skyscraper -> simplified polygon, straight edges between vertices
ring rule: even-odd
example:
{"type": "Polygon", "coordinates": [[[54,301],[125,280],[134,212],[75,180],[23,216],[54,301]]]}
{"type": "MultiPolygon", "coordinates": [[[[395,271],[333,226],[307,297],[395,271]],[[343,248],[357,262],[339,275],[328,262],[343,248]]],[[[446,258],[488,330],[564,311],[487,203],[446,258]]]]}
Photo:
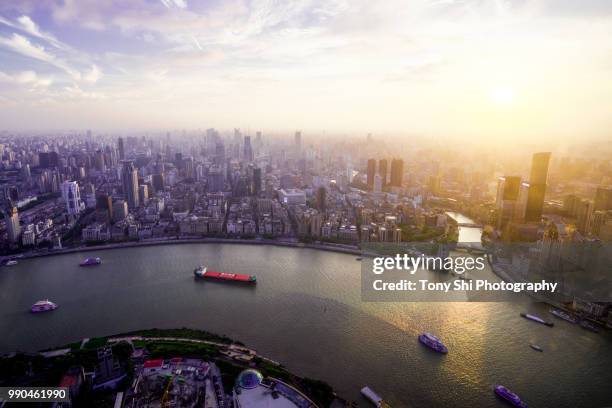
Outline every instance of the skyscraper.
{"type": "Polygon", "coordinates": [[[391,165],[390,184],[391,186],[400,187],[402,186],[403,172],[403,159],[392,159],[391,165]]]}
{"type": "Polygon", "coordinates": [[[322,186],[317,189],[316,194],[316,205],[318,210],[322,212],[325,212],[326,208],[326,195],[327,191],[326,191],[325,187],[322,186]]]}
{"type": "Polygon", "coordinates": [[[529,192],[530,188],[530,182],[522,182],[519,187],[519,191],[516,205],[513,216],[513,219],[519,222],[525,221],[526,212],[527,208],[529,192]]]}
{"type": "Polygon", "coordinates": [[[541,219],[547,180],[548,169],[551,152],[542,152],[533,154],[527,201],[525,213],[525,221],[530,222],[539,222],[541,219]]]}
{"type": "Polygon", "coordinates": [[[383,182],[382,177],[378,174],[377,173],[374,177],[373,190],[374,192],[378,193],[382,192],[383,182]]]}
{"type": "Polygon", "coordinates": [[[296,152],[298,152],[298,154],[301,150],[301,142],[302,144],[301,137],[301,131],[296,131],[294,137],[294,141],[296,152]]]}
{"type": "Polygon", "coordinates": [[[159,174],[155,174],[152,176],[152,180],[153,186],[156,192],[159,191],[163,191],[165,187],[165,182],[163,173],[159,174]]]}
{"type": "Polygon", "coordinates": [[[80,212],[81,208],[81,201],[79,185],[76,181],[65,181],[62,185],[62,197],[66,204],[66,208],[69,215],[76,215],[80,212]]]}
{"type": "Polygon", "coordinates": [[[212,166],[209,170],[207,178],[208,190],[210,192],[219,192],[224,191],[225,187],[225,182],[223,172],[220,168],[212,166]]]}
{"type": "Polygon", "coordinates": [[[96,198],[96,219],[101,222],[109,222],[113,220],[113,205],[111,196],[104,194],[99,194],[96,198]]]}
{"type": "Polygon", "coordinates": [[[225,147],[222,141],[218,141],[215,145],[215,152],[214,163],[219,166],[223,167],[225,163],[225,147]]]}
{"type": "Polygon", "coordinates": [[[146,205],[147,204],[149,195],[148,194],[148,186],[145,184],[139,186],[139,201],[144,205],[146,205]]]}
{"type": "Polygon", "coordinates": [[[8,239],[9,243],[14,243],[18,242],[20,235],[20,227],[18,211],[17,207],[11,204],[5,216],[8,239]]]}
{"type": "Polygon", "coordinates": [[[244,136],[244,160],[251,161],[253,160],[253,152],[251,144],[251,140],[250,136],[244,136]]]}
{"type": "Polygon", "coordinates": [[[253,171],[252,186],[251,191],[253,195],[259,195],[261,191],[262,179],[262,173],[261,168],[254,168],[253,171]]]}
{"type": "Polygon", "coordinates": [[[185,177],[190,179],[194,177],[194,162],[193,157],[188,157],[183,159],[183,173],[185,177]]]}
{"type": "Polygon", "coordinates": [[[118,146],[119,158],[120,160],[124,160],[125,158],[125,152],[124,141],[122,137],[119,137],[118,140],[118,146]]]}
{"type": "Polygon", "coordinates": [[[577,220],[576,227],[582,234],[586,234],[590,231],[591,227],[594,205],[593,201],[586,199],[582,199],[578,205],[577,212],[577,220]]]}
{"type": "Polygon", "coordinates": [[[22,177],[27,181],[29,181],[31,177],[31,172],[30,165],[26,163],[22,168],[21,171],[22,177]]]}
{"type": "Polygon", "coordinates": [[[594,200],[594,211],[598,211],[603,210],[603,211],[612,210],[612,187],[604,187],[602,186],[597,188],[594,200]]]}
{"type": "Polygon", "coordinates": [[[59,157],[57,152],[52,151],[50,152],[43,152],[39,153],[39,167],[44,168],[49,168],[58,167],[59,157]]]}
{"type": "Polygon", "coordinates": [[[502,230],[514,216],[516,209],[519,196],[521,181],[521,177],[517,176],[505,176],[499,178],[496,202],[496,206],[498,214],[497,219],[497,228],[502,230]]]}
{"type": "Polygon", "coordinates": [[[95,167],[97,171],[101,172],[105,172],[106,170],[105,160],[104,156],[104,152],[101,150],[97,150],[95,154],[95,167]]]}
{"type": "Polygon", "coordinates": [[[441,180],[440,176],[436,175],[430,175],[428,181],[428,187],[429,193],[435,196],[439,195],[441,190],[441,180]]]}
{"type": "Polygon", "coordinates": [[[369,159],[367,163],[367,185],[370,190],[373,189],[374,185],[374,178],[376,174],[376,160],[374,159],[369,159]]]}
{"type": "Polygon", "coordinates": [[[123,193],[126,199],[128,206],[128,208],[133,210],[139,206],[139,196],[138,175],[136,167],[134,166],[134,162],[130,160],[121,161],[123,165],[122,172],[122,177],[123,193]]]}
{"type": "Polygon", "coordinates": [[[382,184],[384,187],[387,183],[387,177],[388,163],[386,159],[381,159],[379,162],[379,174],[381,178],[382,182],[382,184]]]}
{"type": "Polygon", "coordinates": [[[124,200],[118,200],[114,202],[113,207],[112,213],[113,215],[113,222],[120,221],[126,218],[128,214],[128,205],[126,201],[124,200]]]}
{"type": "Polygon", "coordinates": [[[262,132],[257,130],[254,144],[257,151],[258,150],[262,147],[263,142],[262,139],[262,132]]]}

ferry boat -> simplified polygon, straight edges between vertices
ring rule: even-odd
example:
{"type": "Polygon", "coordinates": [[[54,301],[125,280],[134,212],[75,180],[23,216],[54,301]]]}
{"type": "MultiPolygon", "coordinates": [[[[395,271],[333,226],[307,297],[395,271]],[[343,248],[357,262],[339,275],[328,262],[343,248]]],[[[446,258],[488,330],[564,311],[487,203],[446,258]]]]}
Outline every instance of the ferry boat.
{"type": "Polygon", "coordinates": [[[511,391],[507,388],[501,385],[495,385],[494,390],[495,394],[510,404],[515,407],[523,408],[527,408],[527,404],[521,400],[519,396],[511,391]]]}
{"type": "Polygon", "coordinates": [[[8,266],[13,266],[18,264],[18,261],[16,260],[11,260],[7,261],[5,265],[8,266]]]}
{"type": "Polygon", "coordinates": [[[544,320],[538,316],[530,314],[522,313],[520,315],[525,318],[536,322],[547,326],[552,327],[554,326],[554,323],[547,321],[544,320]]]}
{"type": "Polygon", "coordinates": [[[194,276],[197,278],[201,278],[217,280],[239,282],[252,284],[256,284],[256,279],[255,275],[242,274],[238,274],[222,272],[208,271],[205,266],[200,266],[194,270],[194,276]]]}
{"type": "Polygon", "coordinates": [[[543,352],[543,350],[539,345],[531,343],[530,346],[533,349],[539,352],[543,352]]]}
{"type": "Polygon", "coordinates": [[[33,313],[37,313],[50,311],[55,310],[58,306],[58,305],[46,299],[47,300],[41,300],[37,302],[31,306],[31,312],[33,313]]]}
{"type": "Polygon", "coordinates": [[[424,333],[419,336],[419,341],[426,346],[435,351],[444,354],[448,353],[447,347],[436,337],[430,333],[424,333]]]}
{"type": "Polygon", "coordinates": [[[364,386],[360,391],[363,396],[371,402],[378,408],[390,408],[390,406],[368,386],[364,386]]]}
{"type": "Polygon", "coordinates": [[[97,265],[101,264],[102,261],[100,257],[95,257],[97,258],[87,258],[82,261],[79,265],[82,266],[90,266],[97,265]]]}
{"type": "Polygon", "coordinates": [[[564,311],[556,309],[549,309],[550,313],[556,317],[567,321],[571,323],[575,324],[577,323],[577,319],[570,314],[564,311]]]}

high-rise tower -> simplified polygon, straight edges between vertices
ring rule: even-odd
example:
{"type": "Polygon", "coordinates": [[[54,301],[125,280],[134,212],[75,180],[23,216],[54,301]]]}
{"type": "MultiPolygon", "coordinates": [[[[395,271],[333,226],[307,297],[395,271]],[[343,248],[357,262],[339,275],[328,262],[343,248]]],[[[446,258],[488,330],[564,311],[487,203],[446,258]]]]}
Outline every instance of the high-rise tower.
{"type": "Polygon", "coordinates": [[[403,159],[392,159],[391,165],[390,180],[390,186],[400,187],[402,186],[403,172],[403,159]]]}
{"type": "Polygon", "coordinates": [[[388,163],[386,159],[381,159],[379,162],[379,174],[381,178],[382,182],[383,187],[387,184],[387,181],[388,163]]]}
{"type": "Polygon", "coordinates": [[[136,209],[139,205],[139,196],[138,175],[137,170],[135,166],[133,161],[129,160],[122,161],[123,166],[122,171],[122,178],[123,192],[127,202],[129,209],[136,209]]]}
{"type": "Polygon", "coordinates": [[[76,215],[80,212],[81,208],[81,201],[79,185],[76,181],[65,181],[62,185],[62,197],[66,204],[66,208],[69,215],[76,215]]]}
{"type": "Polygon", "coordinates": [[[541,219],[547,180],[548,169],[551,152],[541,152],[533,154],[527,201],[525,215],[525,221],[530,222],[539,222],[541,219]]]}
{"type": "Polygon", "coordinates": [[[367,185],[370,190],[373,189],[374,183],[374,178],[376,174],[376,160],[374,159],[369,159],[367,163],[367,185]]]}
{"type": "Polygon", "coordinates": [[[125,152],[124,141],[122,137],[119,137],[118,140],[118,148],[119,158],[120,160],[124,160],[125,158],[125,152]]]}

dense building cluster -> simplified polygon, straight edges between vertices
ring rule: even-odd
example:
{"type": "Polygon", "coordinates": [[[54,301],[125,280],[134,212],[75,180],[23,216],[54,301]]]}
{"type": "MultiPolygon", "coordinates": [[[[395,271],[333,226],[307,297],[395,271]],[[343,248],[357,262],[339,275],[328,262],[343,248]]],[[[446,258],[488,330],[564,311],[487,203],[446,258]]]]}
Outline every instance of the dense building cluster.
{"type": "Polygon", "coordinates": [[[203,132],[179,132],[134,136],[115,136],[91,132],[47,135],[23,135],[3,134],[0,140],[3,221],[0,232],[5,237],[3,251],[49,251],[83,244],[191,238],[257,238],[327,242],[357,245],[361,242],[394,242],[429,239],[451,234],[446,210],[457,210],[472,217],[479,225],[489,225],[488,238],[507,241],[538,241],[553,225],[566,240],[610,239],[612,232],[612,205],[608,159],[589,163],[580,158],[556,158],[548,152],[535,154],[530,166],[518,170],[511,164],[501,164],[488,156],[460,157],[440,148],[419,150],[393,149],[392,145],[369,137],[359,143],[314,138],[308,144],[299,130],[291,139],[256,132],[253,138],[237,129],[228,134],[210,128],[203,132]]]}
{"type": "Polygon", "coordinates": [[[376,239],[387,241],[401,241],[400,227],[383,216],[378,224],[372,219],[362,228],[360,214],[365,204],[373,211],[389,197],[391,204],[384,215],[398,212],[403,173],[403,160],[392,159],[389,182],[384,182],[385,192],[378,190],[376,203],[365,198],[372,192],[361,188],[361,180],[371,175],[353,169],[353,155],[349,153],[336,157],[327,146],[303,145],[301,132],[296,132],[292,143],[283,144],[266,138],[258,131],[254,139],[237,129],[230,135],[222,135],[214,128],[201,133],[116,137],[92,133],[39,136],[25,135],[4,135],[1,143],[2,163],[1,175],[3,182],[2,201],[4,218],[2,232],[7,238],[4,250],[48,251],[82,244],[206,237],[328,240],[349,244],[376,239]]]}

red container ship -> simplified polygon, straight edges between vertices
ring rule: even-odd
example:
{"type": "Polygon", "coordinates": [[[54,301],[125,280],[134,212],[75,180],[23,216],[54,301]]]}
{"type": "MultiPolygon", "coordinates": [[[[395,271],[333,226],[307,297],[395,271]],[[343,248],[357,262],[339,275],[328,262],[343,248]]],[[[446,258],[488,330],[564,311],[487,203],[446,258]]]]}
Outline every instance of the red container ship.
{"type": "Polygon", "coordinates": [[[256,278],[254,275],[242,274],[238,274],[222,272],[208,271],[206,267],[200,266],[194,270],[194,276],[197,278],[201,278],[217,280],[239,282],[252,284],[256,284],[256,278]]]}

